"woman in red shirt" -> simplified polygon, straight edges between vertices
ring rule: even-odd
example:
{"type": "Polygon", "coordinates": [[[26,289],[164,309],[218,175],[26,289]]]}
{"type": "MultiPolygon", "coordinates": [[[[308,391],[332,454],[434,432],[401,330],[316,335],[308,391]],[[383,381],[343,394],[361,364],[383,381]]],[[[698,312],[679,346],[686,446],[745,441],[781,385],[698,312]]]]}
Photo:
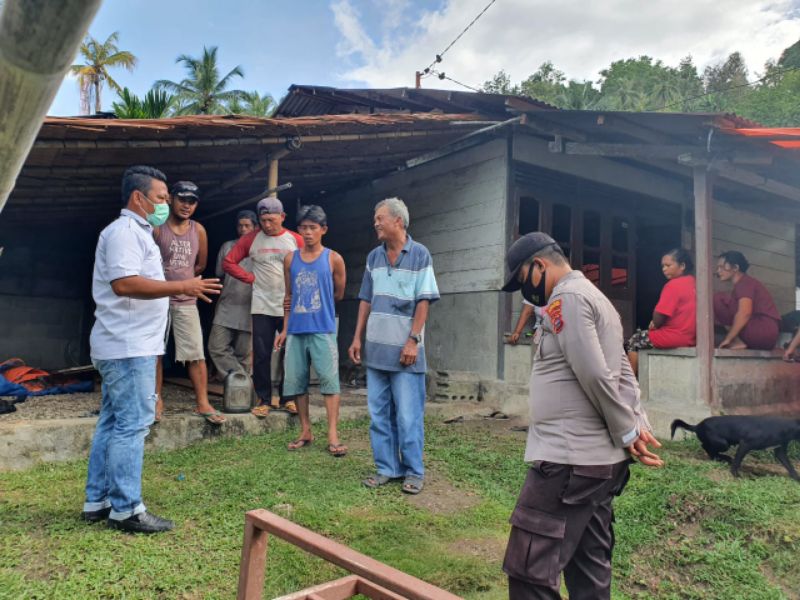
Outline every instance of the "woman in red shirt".
{"type": "Polygon", "coordinates": [[[627,346],[628,356],[634,372],[638,374],[638,350],[653,348],[666,349],[684,347],[694,347],[696,343],[696,289],[692,258],[689,252],[681,248],[675,248],[664,255],[661,262],[662,272],[668,281],[663,288],[658,302],[654,310],[651,322],[647,331],[638,330],[629,340],[627,346]]]}
{"type": "Polygon", "coordinates": [[[717,277],[724,282],[731,281],[733,285],[732,293],[720,292],[714,295],[714,315],[716,323],[727,328],[727,333],[718,348],[741,349],[747,348],[769,350],[774,349],[778,338],[781,318],[771,294],[761,282],[747,274],[749,263],[743,254],[737,251],[729,251],[720,255],[717,266],[717,277]]]}

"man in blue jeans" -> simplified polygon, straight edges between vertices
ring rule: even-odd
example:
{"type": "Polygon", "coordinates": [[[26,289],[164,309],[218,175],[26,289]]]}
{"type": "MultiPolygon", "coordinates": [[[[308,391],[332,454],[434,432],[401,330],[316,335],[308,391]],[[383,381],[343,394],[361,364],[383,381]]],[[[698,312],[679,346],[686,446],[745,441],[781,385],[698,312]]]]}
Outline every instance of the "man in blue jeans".
{"type": "Polygon", "coordinates": [[[102,404],[91,448],[82,518],[90,523],[107,519],[108,527],[136,533],[155,533],[172,529],[174,524],[147,511],[141,499],[141,477],[145,438],[154,419],[156,398],[155,385],[157,357],[163,354],[170,295],[183,294],[209,301],[207,294],[218,294],[221,287],[217,279],[194,278],[182,281],[165,281],[160,252],[152,237],[153,228],[163,224],[169,215],[168,194],[165,174],[151,167],[135,166],[126,170],[122,182],[123,208],[119,217],[101,232],[96,249],[92,288],[96,319],[90,339],[92,361],[102,378],[102,404]]]}
{"type": "Polygon", "coordinates": [[[409,214],[406,205],[398,198],[389,198],[378,203],[375,209],[374,226],[381,244],[369,254],[359,296],[360,300],[357,323],[349,354],[354,363],[361,364],[362,337],[366,328],[365,362],[367,369],[368,408],[370,415],[370,438],[377,472],[363,481],[364,486],[375,488],[386,484],[393,479],[404,478],[402,489],[404,493],[417,494],[423,489],[424,468],[423,463],[425,384],[426,363],[424,348],[424,328],[430,304],[440,298],[429,251],[408,236],[409,214]]]}

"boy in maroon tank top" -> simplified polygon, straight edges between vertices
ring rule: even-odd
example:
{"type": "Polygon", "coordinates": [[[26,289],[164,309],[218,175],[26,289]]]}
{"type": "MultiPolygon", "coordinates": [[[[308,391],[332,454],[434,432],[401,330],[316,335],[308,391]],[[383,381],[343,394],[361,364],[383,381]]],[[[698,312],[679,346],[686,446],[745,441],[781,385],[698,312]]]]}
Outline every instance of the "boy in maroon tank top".
{"type": "MultiPolygon", "coordinates": [[[[208,249],[207,235],[203,226],[191,218],[196,210],[199,199],[199,188],[191,181],[179,181],[171,188],[170,215],[166,223],[154,231],[155,240],[161,251],[166,281],[188,279],[200,275],[206,268],[208,249]]],[[[186,364],[196,397],[196,414],[203,417],[210,423],[217,425],[226,421],[210,404],[208,398],[207,368],[205,361],[202,330],[195,298],[183,296],[170,296],[170,320],[175,342],[176,361],[186,364]]],[[[163,410],[161,392],[163,377],[162,362],[159,358],[157,372],[157,390],[156,423],[160,420],[163,410]]]]}

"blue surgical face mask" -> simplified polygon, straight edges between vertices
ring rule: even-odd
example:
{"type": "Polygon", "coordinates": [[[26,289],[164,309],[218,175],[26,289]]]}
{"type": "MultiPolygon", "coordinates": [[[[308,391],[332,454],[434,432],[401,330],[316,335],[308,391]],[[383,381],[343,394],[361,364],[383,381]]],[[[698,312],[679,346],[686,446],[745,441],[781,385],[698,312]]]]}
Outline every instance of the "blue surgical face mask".
{"type": "Polygon", "coordinates": [[[158,204],[153,202],[144,194],[140,192],[140,193],[154,208],[154,212],[146,215],[147,222],[154,227],[162,226],[168,219],[170,212],[170,206],[166,203],[162,203],[158,204]]]}

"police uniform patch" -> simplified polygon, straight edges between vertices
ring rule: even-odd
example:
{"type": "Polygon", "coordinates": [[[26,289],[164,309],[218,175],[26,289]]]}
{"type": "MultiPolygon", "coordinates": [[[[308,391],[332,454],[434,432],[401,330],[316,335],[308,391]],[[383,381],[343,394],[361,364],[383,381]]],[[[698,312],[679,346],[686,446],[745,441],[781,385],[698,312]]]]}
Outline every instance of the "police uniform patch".
{"type": "Polygon", "coordinates": [[[546,307],[545,311],[550,319],[553,329],[556,334],[560,333],[563,329],[564,323],[562,315],[561,300],[557,299],[552,302],[546,307]]]}

